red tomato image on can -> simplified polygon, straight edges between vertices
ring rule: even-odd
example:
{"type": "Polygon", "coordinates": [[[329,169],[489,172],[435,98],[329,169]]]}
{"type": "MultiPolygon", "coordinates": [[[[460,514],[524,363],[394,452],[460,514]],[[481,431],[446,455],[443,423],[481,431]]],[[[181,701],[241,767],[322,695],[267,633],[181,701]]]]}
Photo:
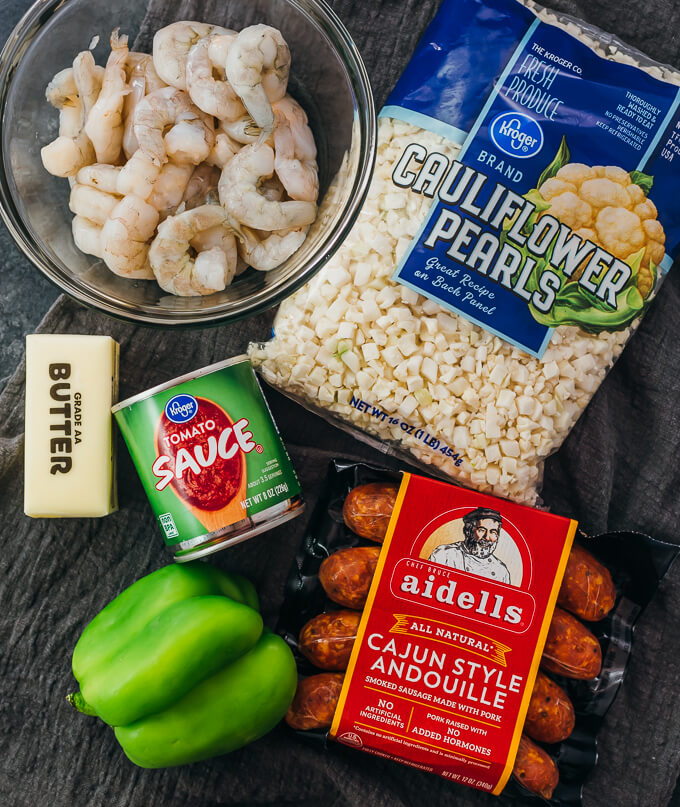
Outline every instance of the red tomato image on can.
{"type": "Polygon", "coordinates": [[[187,421],[170,420],[166,409],[159,418],[155,435],[157,457],[152,470],[159,479],[155,489],[161,490],[170,485],[179,498],[209,530],[225,525],[225,517],[232,516],[235,522],[242,517],[239,501],[245,493],[244,455],[255,448],[256,444],[247,428],[249,422],[243,418],[235,423],[225,411],[214,402],[205,398],[193,398],[195,411],[187,421]]]}

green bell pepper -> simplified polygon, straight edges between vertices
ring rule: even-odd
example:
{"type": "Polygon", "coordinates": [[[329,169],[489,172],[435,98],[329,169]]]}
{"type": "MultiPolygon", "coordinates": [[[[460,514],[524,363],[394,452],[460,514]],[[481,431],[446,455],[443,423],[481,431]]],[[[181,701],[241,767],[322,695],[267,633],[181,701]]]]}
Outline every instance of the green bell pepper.
{"type": "Polygon", "coordinates": [[[292,700],[296,685],[296,668],[291,651],[281,638],[263,629],[255,591],[246,579],[197,562],[165,567],[137,581],[105,607],[85,629],[73,652],[73,672],[82,689],[67,698],[79,711],[96,716],[115,728],[115,734],[127,756],[141,767],[161,767],[184,764],[231,751],[262,736],[282,718],[292,700]]]}
{"type": "Polygon", "coordinates": [[[268,732],[280,721],[290,705],[297,685],[297,670],[291,651],[279,636],[265,630],[256,644],[250,651],[203,682],[168,709],[131,724],[114,728],[116,737],[130,760],[141,767],[152,768],[180,765],[227,753],[254,741],[268,732]]]}

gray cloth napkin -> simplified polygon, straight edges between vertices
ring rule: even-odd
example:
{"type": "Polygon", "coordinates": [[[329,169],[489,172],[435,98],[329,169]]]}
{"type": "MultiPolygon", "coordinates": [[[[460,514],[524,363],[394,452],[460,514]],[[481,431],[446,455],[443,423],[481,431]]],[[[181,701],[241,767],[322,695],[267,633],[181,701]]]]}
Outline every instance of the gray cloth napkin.
{"type": "MultiPolygon", "coordinates": [[[[72,711],[63,698],[75,685],[70,669],[71,650],[86,623],[126,585],[171,561],[126,449],[119,445],[120,512],[101,520],[32,520],[22,514],[22,479],[24,367],[20,366],[0,398],[0,511],[2,530],[0,609],[0,730],[4,752],[0,759],[0,803],[21,807],[150,807],[205,807],[272,804],[393,807],[445,802],[453,807],[496,803],[491,797],[458,787],[438,778],[339,746],[328,752],[300,743],[282,726],[250,747],[218,759],[179,769],[144,771],[127,762],[108,727],[72,711]]],[[[680,412],[680,275],[672,272],[641,328],[560,451],[547,464],[543,499],[554,511],[578,518],[586,530],[637,529],[678,543],[680,412]]],[[[680,708],[675,705],[680,683],[676,662],[680,649],[676,620],[680,610],[680,565],[670,573],[639,625],[627,679],[601,733],[600,760],[585,791],[586,807],[657,807],[680,801],[671,797],[680,768],[680,708]]],[[[181,374],[242,352],[250,340],[267,338],[271,322],[269,313],[239,324],[202,331],[156,330],[119,323],[60,298],[40,325],[40,332],[109,334],[121,343],[121,399],[181,374]]],[[[371,3],[337,0],[331,5],[347,24],[367,64],[380,107],[437,7],[437,0],[377,0],[371,3]]],[[[657,58],[680,66],[680,7],[670,0],[651,0],[642,7],[630,0],[553,0],[549,4],[613,31],[657,58]]],[[[312,508],[330,457],[351,455],[384,462],[384,458],[270,390],[268,397],[312,508]]],[[[214,564],[249,575],[259,587],[266,622],[273,626],[283,593],[283,583],[307,521],[307,515],[212,557],[214,564]]],[[[152,0],[141,34],[142,44],[149,44],[151,31],[181,17],[226,22],[220,0],[152,0]]]]}

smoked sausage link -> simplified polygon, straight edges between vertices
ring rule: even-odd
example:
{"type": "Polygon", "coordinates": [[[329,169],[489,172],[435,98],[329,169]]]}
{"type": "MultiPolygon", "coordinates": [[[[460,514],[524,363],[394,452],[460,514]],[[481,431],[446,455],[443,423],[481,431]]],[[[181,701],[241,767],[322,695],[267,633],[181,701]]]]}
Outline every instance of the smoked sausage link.
{"type": "Polygon", "coordinates": [[[299,730],[322,729],[331,727],[333,718],[339,699],[344,675],[337,673],[321,673],[306,678],[299,681],[294,699],[285,716],[286,723],[294,729],[299,730]]]}
{"type": "Polygon", "coordinates": [[[539,671],[534,685],[523,729],[532,739],[550,744],[560,742],[568,737],[573,730],[575,723],[575,712],[570,699],[564,690],[544,674],[539,671]]]}
{"type": "Polygon", "coordinates": [[[562,607],[586,621],[598,621],[604,618],[613,607],[616,599],[616,590],[609,570],[580,545],[574,544],[567,561],[565,572],[557,602],[562,607]]]}
{"type": "Polygon", "coordinates": [[[337,551],[325,559],[321,564],[318,575],[322,586],[329,598],[338,604],[349,608],[362,610],[365,605],[380,553],[380,547],[356,547],[337,551]]]}
{"type": "Polygon", "coordinates": [[[544,669],[564,677],[585,680],[594,678],[600,673],[602,662],[601,648],[597,639],[577,618],[556,606],[551,622],[541,662],[544,669]]]}
{"type": "Polygon", "coordinates": [[[559,779],[559,774],[555,761],[543,750],[523,734],[520,739],[518,750],[513,769],[513,774],[520,783],[530,791],[546,799],[550,799],[559,779]]]}
{"type": "Polygon", "coordinates": [[[380,543],[384,540],[395,503],[399,487],[396,483],[369,483],[353,488],[346,497],[343,506],[343,518],[347,527],[359,536],[380,543]]]}
{"type": "Polygon", "coordinates": [[[356,638],[361,616],[360,612],[348,610],[341,610],[319,614],[304,625],[299,635],[298,646],[301,653],[314,665],[325,670],[341,671],[347,668],[353,645],[356,638]]]}

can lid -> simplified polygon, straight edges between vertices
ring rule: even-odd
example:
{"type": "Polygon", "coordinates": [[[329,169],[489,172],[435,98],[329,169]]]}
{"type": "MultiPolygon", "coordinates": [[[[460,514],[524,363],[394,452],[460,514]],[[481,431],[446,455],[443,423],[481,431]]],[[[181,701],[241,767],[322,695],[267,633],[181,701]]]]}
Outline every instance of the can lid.
{"type": "Polygon", "coordinates": [[[119,402],[112,407],[111,412],[115,413],[126,407],[148,398],[160,392],[190,380],[198,378],[233,365],[245,362],[250,365],[250,360],[246,354],[242,354],[235,357],[216,363],[212,364],[200,369],[172,379],[143,392],[119,402]]]}

